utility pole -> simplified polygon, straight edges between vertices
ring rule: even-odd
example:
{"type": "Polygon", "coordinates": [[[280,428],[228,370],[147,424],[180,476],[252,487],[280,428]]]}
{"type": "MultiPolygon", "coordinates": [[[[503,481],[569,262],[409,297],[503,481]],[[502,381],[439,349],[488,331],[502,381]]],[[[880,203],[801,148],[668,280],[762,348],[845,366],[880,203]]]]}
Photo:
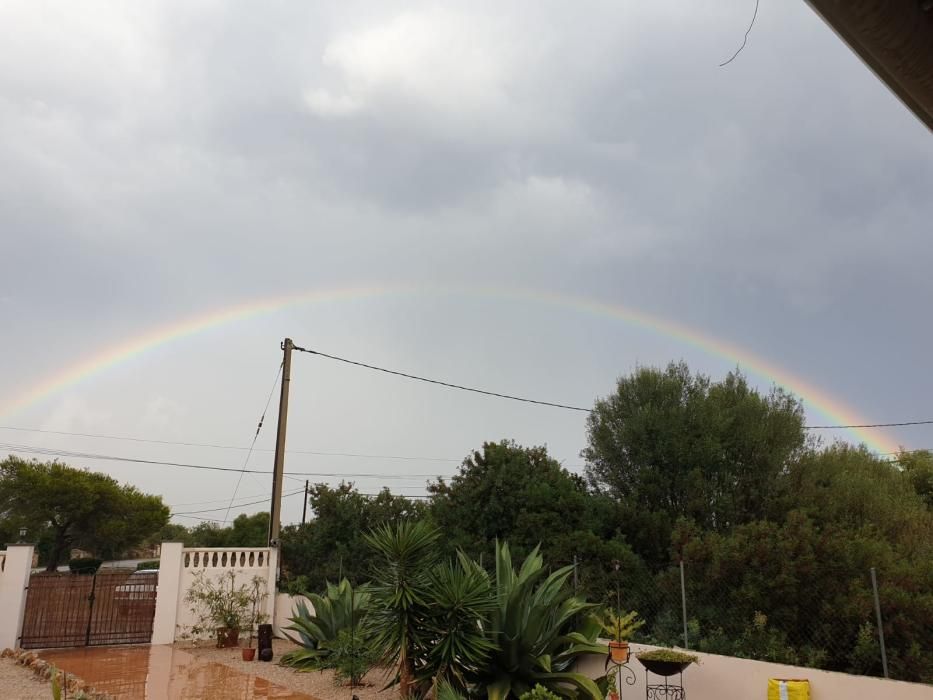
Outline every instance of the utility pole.
{"type": "Polygon", "coordinates": [[[273,483],[273,490],[270,516],[269,537],[269,547],[278,547],[280,529],[282,493],[286,437],[291,358],[294,345],[290,338],[285,338],[281,346],[283,353],[283,365],[275,451],[274,458],[273,483]]]}
{"type": "Polygon", "coordinates": [[[309,480],[306,480],[304,490],[304,499],[302,521],[302,525],[306,524],[306,518],[308,498],[309,480]]]}

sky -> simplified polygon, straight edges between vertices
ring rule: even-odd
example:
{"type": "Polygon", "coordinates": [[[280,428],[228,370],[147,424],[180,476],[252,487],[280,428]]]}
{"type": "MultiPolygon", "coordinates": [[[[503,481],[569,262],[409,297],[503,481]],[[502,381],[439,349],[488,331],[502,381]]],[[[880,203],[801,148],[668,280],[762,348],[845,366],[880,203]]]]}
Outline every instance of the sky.
{"type": "MultiPolygon", "coordinates": [[[[763,392],[778,382],[802,396],[811,425],[933,419],[933,374],[929,370],[933,188],[933,136],[803,2],[762,2],[746,47],[727,67],[750,22],[754,2],[445,2],[51,2],[6,0],[0,7],[0,442],[26,456],[36,448],[241,469],[271,391],[273,396],[247,468],[271,470],[281,339],[370,364],[537,399],[589,407],[635,368],[685,360],[693,370],[720,377],[738,365],[763,392]],[[37,430],[142,438],[145,442],[59,435],[37,430]]],[[[451,475],[464,457],[490,439],[545,446],[569,469],[581,471],[586,414],[450,391],[299,353],[293,358],[285,493],[303,488],[303,479],[419,496],[429,476],[451,475]]],[[[269,475],[222,472],[71,456],[68,463],[101,471],[163,497],[185,525],[214,518],[254,511],[270,491],[269,475]]],[[[933,425],[862,432],[821,431],[824,441],[866,441],[876,451],[933,447],[933,425]]],[[[301,497],[285,498],[284,521],[301,519],[301,497]]]]}

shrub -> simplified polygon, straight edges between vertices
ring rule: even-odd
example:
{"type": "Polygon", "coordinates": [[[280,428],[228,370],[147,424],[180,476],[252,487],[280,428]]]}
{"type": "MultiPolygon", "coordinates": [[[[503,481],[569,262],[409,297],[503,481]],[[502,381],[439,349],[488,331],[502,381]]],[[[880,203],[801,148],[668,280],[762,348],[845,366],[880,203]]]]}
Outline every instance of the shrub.
{"type": "Polygon", "coordinates": [[[323,650],[327,651],[327,655],[321,659],[321,668],[329,668],[334,670],[334,683],[340,685],[348,684],[352,686],[360,685],[367,672],[374,667],[378,660],[378,654],[370,644],[358,632],[354,634],[348,629],[341,629],[335,639],[329,640],[321,645],[323,650]]]}
{"type": "Polygon", "coordinates": [[[560,696],[557,695],[546,688],[539,684],[536,684],[534,688],[520,696],[520,700],[561,700],[560,696]]]}
{"type": "Polygon", "coordinates": [[[72,573],[85,574],[95,574],[102,564],[104,560],[97,558],[92,558],[74,558],[69,561],[69,568],[72,573]]]}
{"type": "Polygon", "coordinates": [[[138,563],[135,570],[159,569],[160,565],[160,560],[151,560],[138,563]]]}
{"type": "Polygon", "coordinates": [[[297,615],[291,618],[292,625],[285,630],[298,633],[298,639],[291,638],[304,648],[291,651],[283,656],[280,663],[302,671],[318,670],[332,667],[326,659],[333,651],[341,632],[355,629],[354,638],[362,640],[363,621],[370,604],[369,592],[360,588],[354,589],[345,578],[338,585],[328,584],[324,595],[308,594],[313,610],[299,600],[297,615]]]}

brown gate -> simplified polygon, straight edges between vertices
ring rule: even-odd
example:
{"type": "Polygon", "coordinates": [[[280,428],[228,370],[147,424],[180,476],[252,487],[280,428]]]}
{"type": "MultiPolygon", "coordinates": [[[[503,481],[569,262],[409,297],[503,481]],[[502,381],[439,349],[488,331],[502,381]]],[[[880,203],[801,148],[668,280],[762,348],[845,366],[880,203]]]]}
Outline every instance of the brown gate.
{"type": "Polygon", "coordinates": [[[100,570],[96,575],[83,575],[70,573],[43,573],[31,575],[28,588],[21,644],[24,649],[142,643],[148,643],[151,638],[155,607],[158,572],[134,572],[123,570],[100,570]]]}

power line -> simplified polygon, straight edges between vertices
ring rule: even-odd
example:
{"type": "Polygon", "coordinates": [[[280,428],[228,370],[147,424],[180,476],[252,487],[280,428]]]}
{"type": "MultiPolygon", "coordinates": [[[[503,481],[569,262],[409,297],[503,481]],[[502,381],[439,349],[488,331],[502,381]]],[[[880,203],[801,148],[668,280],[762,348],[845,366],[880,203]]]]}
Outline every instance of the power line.
{"type": "MultiPolygon", "coordinates": [[[[271,475],[271,471],[245,469],[229,467],[127,457],[102,454],[77,452],[68,450],[35,446],[0,443],[0,450],[20,454],[36,454],[47,456],[112,461],[166,466],[214,471],[271,475]]],[[[435,478],[442,475],[432,473],[416,474],[388,474],[344,472],[320,472],[292,471],[287,475],[298,476],[329,477],[340,478],[348,477],[409,480],[424,478],[435,478]]]]}
{"type": "Polygon", "coordinates": [[[733,61],[745,47],[747,43],[748,37],[755,23],[759,8],[759,0],[756,0],[752,19],[746,31],[741,45],[729,59],[719,65],[719,67],[724,67],[733,61]]]}
{"type": "MultiPolygon", "coordinates": [[[[186,441],[174,441],[102,434],[74,432],[7,426],[0,426],[0,430],[81,437],[166,445],[243,451],[248,451],[249,447],[212,443],[206,443],[186,441]]],[[[369,454],[365,453],[319,451],[295,449],[289,449],[285,452],[292,455],[299,454],[317,456],[394,460],[411,461],[442,462],[451,462],[460,463],[463,459],[402,455],[369,454]]],[[[255,448],[254,452],[275,452],[270,448],[255,448]]]]}
{"type": "MultiPolygon", "coordinates": [[[[592,413],[593,409],[566,404],[539,400],[451,383],[386,368],[333,355],[312,349],[294,346],[294,350],[352,365],[396,376],[437,385],[449,388],[510,400],[581,412],[592,413]]],[[[807,430],[897,427],[933,424],[933,419],[915,421],[869,424],[835,425],[806,425],[802,427],[807,430]]]]}
{"type": "Polygon", "coordinates": [[[865,424],[839,425],[824,425],[804,426],[804,428],[809,430],[824,429],[840,429],[863,428],[898,427],[908,426],[927,425],[933,424],[933,420],[921,420],[914,421],[887,423],[865,424]]]}
{"type": "Polygon", "coordinates": [[[533,399],[451,383],[384,368],[361,362],[351,360],[311,349],[295,346],[295,350],[352,365],[392,375],[454,389],[516,401],[582,412],[591,413],[592,409],[565,404],[533,399]]]}
{"type": "Polygon", "coordinates": [[[231,498],[224,517],[223,524],[226,524],[229,514],[230,509],[235,499],[243,477],[262,427],[276,386],[282,371],[283,363],[280,363],[271,388],[260,419],[246,456],[231,498]]]}
{"type": "MultiPolygon", "coordinates": [[[[190,511],[172,512],[170,516],[195,514],[225,510],[224,506],[219,508],[199,509],[201,510],[190,511]]],[[[248,503],[242,503],[235,506],[238,508],[265,503],[267,503],[270,497],[268,496],[260,500],[253,501],[248,503]]],[[[289,497],[303,493],[304,489],[300,489],[283,495],[283,498],[289,497]]],[[[227,511],[229,512],[229,507],[227,507],[227,511]]]]}

